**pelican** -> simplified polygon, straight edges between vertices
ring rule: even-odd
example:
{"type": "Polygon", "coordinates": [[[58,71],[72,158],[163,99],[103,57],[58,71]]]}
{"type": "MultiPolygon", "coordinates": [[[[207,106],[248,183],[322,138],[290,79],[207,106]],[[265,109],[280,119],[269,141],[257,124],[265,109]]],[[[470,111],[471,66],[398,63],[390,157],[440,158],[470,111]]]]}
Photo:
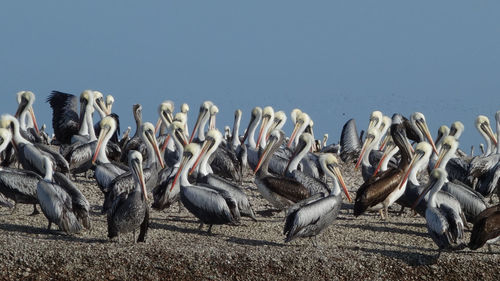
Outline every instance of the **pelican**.
{"type": "Polygon", "coordinates": [[[106,147],[111,137],[116,129],[116,121],[111,116],[107,116],[102,119],[100,123],[101,129],[94,153],[93,152],[92,163],[94,165],[96,164],[94,176],[96,180],[97,184],[102,192],[106,194],[109,192],[108,188],[110,183],[114,179],[119,175],[125,172],[126,168],[118,166],[110,162],[106,154],[106,147]]]}
{"type": "Polygon", "coordinates": [[[158,107],[158,112],[159,116],[158,121],[155,127],[155,133],[159,133],[159,136],[163,135],[166,127],[173,121],[173,116],[174,104],[171,100],[166,100],[161,103],[158,107]]]}
{"type": "Polygon", "coordinates": [[[239,220],[240,214],[236,202],[231,198],[212,189],[200,186],[196,186],[189,183],[188,178],[188,170],[192,167],[200,152],[200,147],[197,143],[186,144],[179,169],[173,181],[171,189],[174,187],[179,176],[181,201],[187,209],[201,221],[200,230],[204,223],[210,225],[207,233],[211,233],[212,226],[215,224],[235,224],[239,220]]]}
{"type": "Polygon", "coordinates": [[[436,201],[436,194],[446,182],[447,174],[445,170],[441,168],[436,168],[431,172],[430,177],[431,182],[422,193],[415,203],[416,206],[422,198],[430,191],[429,199],[427,204],[427,208],[425,212],[425,216],[427,223],[427,228],[430,236],[439,248],[439,253],[437,257],[438,259],[442,250],[453,249],[458,249],[462,246],[463,232],[463,222],[456,210],[439,205],[436,201]]]}
{"type": "Polygon", "coordinates": [[[210,108],[212,107],[213,103],[210,101],[204,101],[200,107],[199,114],[193,129],[189,142],[191,143],[193,140],[197,132],[198,134],[198,140],[199,142],[203,142],[205,138],[205,133],[204,128],[206,124],[210,117],[210,108]]]}
{"type": "Polygon", "coordinates": [[[55,138],[59,143],[64,144],[71,144],[71,136],[78,134],[80,127],[79,116],[77,112],[77,107],[78,99],[73,95],[56,91],[52,91],[51,95],[46,99],[53,111],[52,120],[52,125],[54,130],[55,138]]]}
{"type": "MultiPolygon", "coordinates": [[[[165,166],[158,147],[155,136],[155,128],[153,124],[149,122],[142,123],[142,133],[141,137],[143,142],[146,146],[146,149],[148,156],[143,170],[144,180],[148,191],[152,190],[157,184],[160,169],[163,169],[165,166]]],[[[107,194],[103,206],[103,212],[107,211],[114,199],[124,192],[129,193],[132,189],[134,180],[132,171],[128,171],[116,176],[108,185],[105,189],[105,194],[107,194]]]]}
{"type": "Polygon", "coordinates": [[[462,209],[468,221],[472,222],[478,214],[488,207],[487,202],[481,194],[473,190],[468,186],[457,180],[451,180],[454,178],[464,178],[468,175],[462,170],[457,173],[456,169],[449,169],[448,161],[454,156],[458,145],[458,143],[453,136],[447,136],[443,142],[443,145],[437,160],[435,167],[444,168],[455,174],[452,178],[447,171],[447,176],[451,181],[446,183],[442,188],[443,190],[448,192],[454,196],[460,203],[462,209]]]}
{"type": "Polygon", "coordinates": [[[491,128],[489,118],[483,115],[479,115],[476,119],[475,125],[478,131],[483,137],[485,139],[486,145],[486,149],[485,156],[487,156],[491,154],[494,150],[493,146],[498,146],[498,141],[491,128]]]}
{"type": "Polygon", "coordinates": [[[306,127],[310,124],[311,120],[308,114],[306,113],[300,113],[302,114],[298,114],[295,125],[289,140],[287,146],[289,149],[292,145],[293,142],[294,146],[297,145],[298,141],[298,137],[305,131],[306,127]]]}
{"type": "Polygon", "coordinates": [[[282,176],[276,177],[271,175],[268,171],[268,166],[272,156],[282,143],[284,140],[284,132],[275,130],[271,134],[268,145],[263,152],[255,169],[256,176],[255,177],[255,182],[261,195],[267,200],[276,208],[282,210],[287,208],[291,205],[310,196],[309,190],[295,180],[282,176]]]}
{"type": "MultiPolygon", "coordinates": [[[[300,136],[298,145],[296,146],[294,154],[288,163],[288,165],[285,171],[286,176],[299,182],[308,189],[311,195],[322,192],[327,194],[329,190],[326,183],[319,179],[319,173],[317,169],[315,174],[305,172],[298,170],[298,165],[304,158],[308,153],[312,146],[313,140],[314,142],[312,135],[308,133],[304,133],[300,136]]],[[[323,169],[322,172],[326,172],[323,169]]]]}
{"type": "Polygon", "coordinates": [[[274,119],[272,124],[267,131],[266,137],[266,142],[270,135],[273,130],[281,130],[286,122],[287,121],[287,117],[285,113],[281,110],[274,113],[274,119]]]}
{"type": "Polygon", "coordinates": [[[468,170],[470,165],[467,161],[462,158],[456,157],[456,152],[458,148],[459,143],[454,136],[449,135],[444,138],[442,144],[441,150],[439,152],[437,160],[434,164],[434,168],[438,167],[445,168],[447,171],[449,179],[451,180],[455,179],[463,183],[469,183],[468,175],[469,176],[468,170]]]}
{"type": "MultiPolygon", "coordinates": [[[[201,152],[198,158],[200,162],[199,166],[200,168],[198,173],[196,183],[215,190],[219,192],[225,192],[235,200],[241,215],[249,217],[256,221],[257,221],[253,210],[245,193],[242,191],[243,187],[237,185],[230,181],[208,172],[208,161],[211,155],[215,153],[221,142],[222,136],[218,130],[212,129],[207,132],[206,139],[202,147],[201,152]]],[[[194,171],[197,162],[196,161],[191,171],[194,171]]]]}
{"type": "Polygon", "coordinates": [[[362,185],[360,187],[357,192],[354,207],[354,215],[358,216],[363,213],[369,208],[380,211],[382,219],[388,216],[388,207],[400,197],[405,191],[406,185],[400,186],[399,184],[404,175],[406,169],[410,163],[411,153],[409,143],[407,142],[405,130],[402,124],[393,124],[390,129],[392,137],[396,145],[398,146],[401,153],[401,159],[397,168],[388,170],[385,172],[371,178],[362,185]],[[385,211],[385,217],[382,211],[385,211]]]}
{"type": "Polygon", "coordinates": [[[42,144],[32,144],[21,136],[18,120],[13,115],[5,114],[0,117],[0,128],[8,128],[10,127],[13,132],[13,140],[14,146],[17,151],[17,157],[24,169],[36,172],[40,175],[44,175],[45,169],[43,166],[43,156],[49,156],[56,166],[56,170],[66,173],[70,170],[67,161],[58,153],[53,151],[48,147],[42,144]]]}
{"type": "Polygon", "coordinates": [[[37,187],[37,195],[40,206],[49,223],[48,226],[49,231],[52,223],[58,224],[59,229],[69,234],[77,233],[82,230],[82,223],[85,228],[90,228],[90,219],[88,214],[89,208],[89,204],[81,192],[63,175],[53,171],[52,162],[47,156],[43,156],[43,163],[45,170],[45,177],[38,182],[37,187]]]}
{"type": "Polygon", "coordinates": [[[312,196],[309,198],[299,202],[291,207],[288,211],[284,228],[283,234],[286,235],[285,242],[289,242],[298,237],[315,237],[334,222],[340,211],[342,200],[340,185],[350,202],[351,200],[350,196],[338,167],[338,162],[333,154],[324,154],[320,156],[321,166],[325,173],[333,179],[333,184],[329,196],[324,193],[320,193],[316,196],[312,196]]]}
{"type": "Polygon", "coordinates": [[[133,242],[145,242],[149,224],[149,208],[147,203],[148,199],[147,195],[146,186],[143,175],[142,166],[142,154],[131,149],[128,156],[128,163],[134,179],[134,188],[132,192],[128,193],[121,193],[113,202],[111,209],[107,212],[108,236],[111,239],[117,236],[120,243],[120,234],[133,231],[133,242]],[[141,228],[137,241],[135,232],[137,228],[141,228]]]}
{"type": "Polygon", "coordinates": [[[357,159],[361,150],[362,145],[357,131],[356,124],[354,119],[349,119],[344,125],[341,133],[340,144],[340,155],[341,159],[345,162],[357,159]]]}
{"type": "Polygon", "coordinates": [[[128,156],[128,151],[133,150],[139,150],[140,144],[141,146],[141,141],[140,137],[142,133],[141,131],[142,119],[142,106],[139,104],[134,104],[133,107],[133,113],[136,124],[136,131],[133,137],[126,143],[125,147],[122,148],[121,161],[122,162],[127,163],[126,157],[128,156]]]}
{"type": "Polygon", "coordinates": [[[478,215],[475,219],[474,225],[472,233],[468,247],[473,250],[475,250],[487,244],[490,252],[491,252],[491,244],[496,242],[500,240],[500,205],[496,205],[486,209],[478,215]]]}
{"type": "MultiPolygon", "coordinates": [[[[32,215],[35,215],[39,213],[36,207],[38,200],[36,193],[37,184],[41,178],[38,174],[30,171],[12,168],[2,167],[0,165],[0,193],[11,199],[15,202],[14,209],[18,203],[27,204],[33,204],[33,210],[32,215]]],[[[12,137],[12,136],[9,130],[4,128],[0,128],[0,153],[7,147],[12,137]]]]}
{"type": "MultiPolygon", "coordinates": [[[[463,123],[459,121],[456,121],[452,123],[449,133],[449,135],[454,136],[457,141],[459,141],[458,140],[462,134],[464,130],[464,125],[463,123]]],[[[437,146],[436,147],[437,149],[437,146]]]]}
{"type": "Polygon", "coordinates": [[[187,144],[187,140],[185,137],[183,126],[180,122],[174,121],[168,128],[168,134],[174,142],[176,147],[175,156],[172,155],[166,159],[167,167],[161,170],[158,175],[158,182],[157,186],[153,188],[152,192],[154,201],[152,205],[153,209],[162,210],[171,206],[171,205],[179,200],[180,186],[178,180],[175,186],[172,186],[174,177],[178,170],[184,149],[184,144],[187,144]]]}
{"type": "Polygon", "coordinates": [[[15,116],[19,121],[21,134],[28,140],[33,143],[38,143],[42,141],[41,137],[39,135],[39,131],[34,112],[32,106],[35,100],[35,95],[30,91],[23,91],[18,93],[18,100],[19,104],[18,109],[15,116]]]}

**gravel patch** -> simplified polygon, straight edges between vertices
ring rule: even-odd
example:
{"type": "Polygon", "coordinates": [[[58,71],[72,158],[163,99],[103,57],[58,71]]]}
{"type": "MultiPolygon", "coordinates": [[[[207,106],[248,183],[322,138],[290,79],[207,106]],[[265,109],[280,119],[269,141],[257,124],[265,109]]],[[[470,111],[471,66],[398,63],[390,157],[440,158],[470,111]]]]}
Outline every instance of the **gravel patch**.
{"type": "MultiPolygon", "coordinates": [[[[94,180],[79,177],[76,182],[91,204],[93,229],[71,237],[56,230],[48,231],[45,215],[28,216],[32,210],[31,205],[19,205],[15,212],[6,208],[0,208],[0,279],[5,280],[121,280],[125,279],[156,280],[200,279],[207,280],[262,280],[319,279],[342,280],[355,278],[365,280],[460,280],[464,279],[499,280],[500,246],[494,244],[492,254],[484,247],[476,251],[466,249],[454,252],[444,252],[436,263],[437,247],[428,235],[424,218],[414,215],[408,210],[399,217],[399,206],[395,205],[387,221],[381,221],[377,213],[368,213],[356,218],[352,215],[352,204],[346,201],[336,222],[317,237],[318,247],[314,247],[310,239],[301,239],[285,244],[283,235],[284,213],[269,211],[272,207],[259,194],[255,186],[250,183],[246,191],[257,215],[258,223],[244,217],[240,226],[214,226],[210,236],[198,229],[198,220],[183,208],[179,213],[177,205],[166,211],[151,210],[150,227],[146,243],[132,243],[132,234],[122,236],[121,243],[108,240],[106,217],[100,214],[103,197],[94,180]]],[[[353,170],[353,165],[345,164],[342,168],[346,183],[353,195],[362,182],[359,172],[353,170]]],[[[470,231],[466,231],[466,240],[470,238],[470,231]]]]}

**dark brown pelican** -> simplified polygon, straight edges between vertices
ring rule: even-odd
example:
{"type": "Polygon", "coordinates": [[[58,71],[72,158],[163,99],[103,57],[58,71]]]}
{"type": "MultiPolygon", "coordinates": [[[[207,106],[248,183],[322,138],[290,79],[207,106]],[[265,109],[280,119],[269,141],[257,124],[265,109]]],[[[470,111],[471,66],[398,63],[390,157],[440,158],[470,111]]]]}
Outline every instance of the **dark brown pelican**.
{"type": "Polygon", "coordinates": [[[49,231],[52,223],[57,224],[61,230],[69,234],[81,232],[83,226],[90,229],[89,204],[81,192],[64,175],[57,172],[53,173],[52,162],[47,156],[43,156],[43,163],[45,170],[45,177],[37,183],[37,195],[40,206],[43,212],[49,221],[48,227],[49,231]]]}
{"type": "Polygon", "coordinates": [[[463,244],[463,222],[457,210],[440,205],[436,201],[436,195],[447,180],[447,174],[445,170],[440,168],[437,168],[432,171],[430,175],[430,183],[424,190],[415,203],[416,206],[422,198],[430,191],[428,203],[425,215],[427,223],[427,228],[430,236],[439,248],[439,253],[437,257],[438,259],[442,250],[447,250],[460,249],[463,244]]]}
{"type": "Polygon", "coordinates": [[[341,186],[349,201],[351,201],[350,196],[338,167],[338,162],[333,154],[324,154],[320,156],[321,167],[327,175],[333,179],[333,184],[329,196],[325,193],[319,193],[292,206],[288,211],[283,233],[286,235],[285,242],[289,242],[294,239],[300,237],[314,237],[333,223],[338,215],[342,204],[341,186]]]}
{"type": "Polygon", "coordinates": [[[476,217],[473,228],[472,233],[468,247],[473,250],[475,250],[487,244],[490,252],[491,252],[491,244],[496,242],[500,240],[500,205],[498,205],[487,208],[476,217]]]}
{"type": "Polygon", "coordinates": [[[148,200],[146,186],[143,175],[142,166],[142,154],[133,150],[129,152],[128,158],[130,169],[134,178],[134,188],[132,192],[128,193],[122,193],[114,200],[111,209],[107,212],[108,236],[111,239],[117,236],[120,243],[120,234],[133,231],[133,242],[145,242],[149,224],[149,208],[147,202],[148,200]],[[135,230],[140,227],[140,231],[138,239],[136,240],[135,230]]]}
{"type": "MultiPolygon", "coordinates": [[[[41,178],[38,174],[30,171],[19,169],[4,167],[0,167],[0,193],[11,199],[15,202],[14,209],[18,203],[27,204],[33,204],[34,209],[32,215],[38,214],[39,213],[36,207],[38,200],[36,193],[37,185],[41,178]]],[[[9,130],[4,128],[0,128],[0,153],[5,149],[11,140],[12,136],[9,130]]]]}
{"type": "Polygon", "coordinates": [[[180,182],[180,187],[181,201],[187,209],[201,221],[200,230],[204,223],[210,225],[207,233],[211,233],[212,224],[235,224],[239,220],[240,214],[237,204],[231,197],[212,189],[201,186],[190,184],[188,180],[188,172],[196,160],[200,152],[200,147],[197,143],[186,144],[179,169],[172,184],[172,188],[178,179],[180,182]]]}
{"type": "Polygon", "coordinates": [[[272,156],[284,141],[284,132],[276,130],[271,133],[268,144],[263,152],[255,169],[256,176],[255,178],[255,182],[261,195],[267,200],[276,208],[282,210],[297,202],[307,198],[310,196],[309,190],[295,180],[282,176],[272,176],[267,169],[272,156]]]}
{"type": "Polygon", "coordinates": [[[398,146],[401,153],[401,159],[397,168],[387,170],[386,172],[380,173],[375,177],[371,178],[362,185],[360,187],[357,192],[354,207],[354,215],[358,216],[363,213],[368,209],[379,210],[383,220],[388,214],[388,207],[400,197],[405,192],[405,185],[401,186],[399,185],[410,162],[411,158],[411,153],[409,144],[406,138],[406,134],[403,125],[399,124],[393,124],[390,129],[392,137],[396,145],[398,146]],[[384,215],[382,211],[385,211],[385,217],[384,215]]]}

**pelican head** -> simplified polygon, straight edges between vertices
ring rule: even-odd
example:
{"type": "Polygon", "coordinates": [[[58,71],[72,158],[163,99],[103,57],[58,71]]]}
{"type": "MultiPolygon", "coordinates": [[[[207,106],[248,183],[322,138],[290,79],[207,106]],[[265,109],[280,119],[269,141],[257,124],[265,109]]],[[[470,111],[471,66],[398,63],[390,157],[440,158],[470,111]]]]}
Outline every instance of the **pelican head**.
{"type": "Polygon", "coordinates": [[[216,125],[216,115],[219,111],[218,107],[216,105],[212,105],[210,108],[210,119],[209,130],[214,129],[215,129],[216,125]]]}
{"type": "MultiPolygon", "coordinates": [[[[440,190],[442,188],[436,188],[438,187],[442,187],[442,186],[447,179],[448,175],[445,169],[443,168],[434,168],[429,175],[429,181],[426,187],[419,196],[415,202],[412,207],[412,209],[415,209],[416,207],[429,191],[432,190],[431,198],[432,198],[432,194],[434,194],[440,190]]],[[[430,198],[429,203],[434,203],[430,198]]]]}
{"type": "Polygon", "coordinates": [[[181,112],[186,114],[189,112],[189,108],[190,109],[188,104],[187,103],[183,103],[181,106],[181,112]]]}
{"type": "Polygon", "coordinates": [[[422,163],[428,163],[431,155],[432,153],[432,146],[428,143],[424,141],[417,144],[414,155],[410,163],[406,169],[405,174],[403,178],[400,182],[399,186],[400,190],[404,185],[409,177],[410,171],[414,168],[416,163],[420,163],[422,160],[423,162],[422,163]]]}
{"type": "Polygon", "coordinates": [[[218,147],[222,140],[222,134],[216,129],[212,129],[207,132],[206,138],[202,146],[199,154],[196,160],[192,166],[191,171],[192,172],[194,171],[199,162],[206,153],[208,152],[212,153],[218,147]]]}
{"type": "Polygon", "coordinates": [[[368,130],[371,128],[379,128],[383,119],[383,115],[381,111],[376,110],[371,113],[369,121],[368,130]]]}
{"type": "Polygon", "coordinates": [[[295,124],[297,120],[297,117],[303,112],[300,109],[296,108],[294,108],[291,112],[290,116],[291,116],[292,123],[295,124]]]}
{"type": "Polygon", "coordinates": [[[93,101],[93,105],[97,111],[98,111],[102,118],[103,117],[107,115],[108,115],[107,112],[108,111],[107,106],[105,103],[103,94],[99,91],[93,91],[93,96],[94,100],[93,101]]]}
{"type": "Polygon", "coordinates": [[[365,154],[368,153],[367,151],[371,150],[373,145],[376,144],[376,140],[378,139],[380,135],[380,131],[376,127],[372,127],[368,129],[365,140],[364,141],[358,160],[355,166],[355,169],[357,169],[361,163],[362,160],[365,154]]]}
{"type": "Polygon", "coordinates": [[[298,133],[302,133],[309,124],[311,119],[307,113],[303,113],[298,116],[297,117],[294,129],[291,136],[287,146],[290,147],[295,138],[298,134],[298,133]]]}
{"type": "Polygon", "coordinates": [[[241,142],[242,144],[245,143],[249,133],[250,133],[251,129],[252,128],[250,128],[253,124],[256,128],[258,124],[259,124],[262,117],[262,108],[257,106],[258,107],[254,107],[251,112],[251,116],[248,127],[241,142]]]}
{"type": "Polygon", "coordinates": [[[173,188],[174,188],[179,176],[185,169],[189,169],[194,163],[200,152],[201,152],[200,145],[199,145],[195,143],[189,143],[184,147],[184,151],[181,160],[180,165],[177,172],[171,185],[170,192],[171,192],[173,188]]]}
{"type": "Polygon", "coordinates": [[[257,141],[257,147],[258,149],[262,140],[262,134],[268,130],[270,125],[270,123],[269,122],[274,119],[274,111],[272,107],[271,106],[267,106],[263,109],[262,114],[262,122],[257,141]]]}
{"type": "Polygon", "coordinates": [[[178,140],[185,146],[188,142],[188,140],[186,138],[184,130],[184,125],[182,122],[178,121],[173,121],[170,127],[170,130],[172,134],[174,134],[177,139],[178,140]]]}
{"type": "Polygon", "coordinates": [[[438,155],[438,159],[436,163],[434,168],[442,167],[446,167],[442,165],[442,162],[446,163],[455,153],[458,147],[458,142],[454,136],[448,136],[444,137],[441,149],[438,155]]]}
{"type": "Polygon", "coordinates": [[[270,135],[269,142],[262,153],[257,164],[255,168],[254,173],[258,172],[262,164],[264,159],[266,159],[275,146],[280,144],[284,139],[285,135],[283,131],[279,130],[273,130],[270,135]]]}
{"type": "Polygon", "coordinates": [[[334,183],[335,187],[331,190],[336,196],[336,188],[340,193],[339,186],[339,182],[349,202],[352,202],[352,200],[344,181],[343,177],[339,168],[339,163],[336,157],[331,153],[326,153],[319,156],[319,162],[321,163],[321,167],[325,170],[325,173],[328,173],[334,179],[334,183]]]}
{"type": "Polygon", "coordinates": [[[464,125],[463,123],[459,121],[456,121],[452,123],[451,128],[449,134],[453,136],[458,140],[462,133],[463,133],[464,129],[464,125]]]}
{"type": "Polygon", "coordinates": [[[282,112],[281,110],[274,113],[274,118],[273,123],[269,129],[267,135],[266,134],[266,139],[269,138],[269,135],[272,130],[276,129],[281,130],[285,123],[286,123],[287,117],[283,110],[282,112]]]}
{"type": "Polygon", "coordinates": [[[476,124],[475,122],[476,127],[480,133],[486,139],[488,143],[492,143],[497,144],[497,140],[495,135],[494,134],[490,124],[489,118],[483,115],[479,115],[476,119],[476,124]]]}
{"type": "Polygon", "coordinates": [[[428,141],[432,146],[433,150],[436,154],[438,153],[435,145],[428,128],[425,117],[422,113],[418,112],[414,112],[411,116],[411,122],[418,130],[422,135],[426,137],[428,141]]]}
{"type": "Polygon", "coordinates": [[[115,101],[113,96],[111,95],[107,95],[106,98],[106,113],[107,115],[111,114],[112,110],[112,105],[113,107],[114,101],[115,101]]]}
{"type": "MultiPolygon", "coordinates": [[[[29,113],[32,121],[33,121],[33,125],[37,134],[39,133],[38,123],[37,125],[36,119],[33,108],[33,104],[35,100],[35,96],[33,92],[29,91],[22,91],[17,93],[17,99],[19,104],[18,109],[15,114],[16,119],[17,118],[22,118],[21,114],[26,111],[27,109],[29,113]]],[[[24,120],[22,120],[21,124],[24,124],[24,120]]]]}
{"type": "Polygon", "coordinates": [[[201,121],[205,118],[210,114],[210,108],[213,104],[213,102],[209,101],[204,101],[201,105],[199,111],[199,113],[192,132],[191,135],[189,142],[192,142],[193,138],[197,131],[199,126],[200,126],[201,121]]]}

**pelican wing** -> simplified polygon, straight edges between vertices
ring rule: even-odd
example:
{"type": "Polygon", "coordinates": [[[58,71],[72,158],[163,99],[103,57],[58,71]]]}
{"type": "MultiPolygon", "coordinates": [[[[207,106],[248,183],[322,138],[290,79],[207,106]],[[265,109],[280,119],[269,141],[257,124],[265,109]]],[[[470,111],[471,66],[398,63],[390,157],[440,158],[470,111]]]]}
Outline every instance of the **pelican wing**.
{"type": "MultiPolygon", "coordinates": [[[[32,198],[37,202],[37,198],[36,193],[37,185],[41,177],[37,174],[33,172],[29,171],[10,168],[2,168],[0,171],[0,193],[9,194],[16,194],[15,198],[20,195],[32,198]]],[[[10,197],[9,195],[6,196],[10,197]]]]}
{"type": "Polygon", "coordinates": [[[79,128],[78,103],[77,97],[73,95],[56,91],[52,91],[51,95],[47,98],[47,102],[49,103],[53,111],[52,122],[56,139],[61,143],[71,143],[71,136],[78,134],[79,128]]]}
{"type": "Polygon", "coordinates": [[[213,224],[221,224],[234,221],[233,217],[225,199],[215,191],[199,186],[191,186],[189,187],[182,187],[181,199],[185,206],[190,211],[203,222],[213,224]]]}
{"type": "Polygon", "coordinates": [[[293,202],[297,202],[304,199],[308,198],[310,195],[309,191],[301,184],[295,180],[284,177],[276,177],[268,176],[270,177],[265,177],[261,179],[263,183],[268,188],[273,192],[293,202]]]}

